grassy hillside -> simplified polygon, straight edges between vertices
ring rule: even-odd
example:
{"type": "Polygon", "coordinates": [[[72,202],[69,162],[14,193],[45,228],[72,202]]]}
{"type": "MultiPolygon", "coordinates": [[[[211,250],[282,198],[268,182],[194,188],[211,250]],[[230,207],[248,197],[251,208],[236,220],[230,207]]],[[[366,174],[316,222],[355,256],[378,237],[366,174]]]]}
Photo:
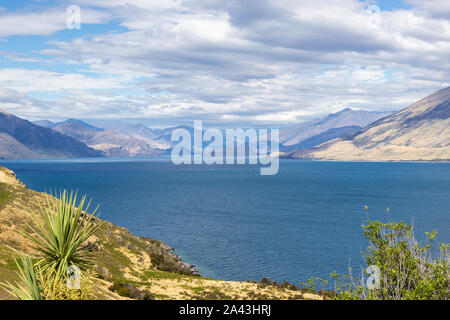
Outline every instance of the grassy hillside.
{"type": "MultiPolygon", "coordinates": [[[[93,267],[95,273],[97,298],[104,299],[125,299],[129,298],[140,299],[150,298],[163,299],[320,299],[319,296],[305,292],[296,287],[289,284],[223,281],[206,278],[196,275],[191,265],[185,263],[173,253],[171,248],[167,244],[153,239],[134,236],[125,228],[106,222],[97,233],[88,240],[90,244],[95,263],[93,267]]],[[[16,180],[12,172],[5,168],[0,168],[0,281],[11,281],[16,280],[16,267],[14,259],[24,252],[31,253],[29,241],[20,232],[29,232],[27,225],[30,221],[25,208],[32,210],[37,210],[36,201],[44,201],[44,195],[29,189],[16,180]]],[[[0,299],[6,299],[11,298],[4,291],[0,291],[0,299]]]]}

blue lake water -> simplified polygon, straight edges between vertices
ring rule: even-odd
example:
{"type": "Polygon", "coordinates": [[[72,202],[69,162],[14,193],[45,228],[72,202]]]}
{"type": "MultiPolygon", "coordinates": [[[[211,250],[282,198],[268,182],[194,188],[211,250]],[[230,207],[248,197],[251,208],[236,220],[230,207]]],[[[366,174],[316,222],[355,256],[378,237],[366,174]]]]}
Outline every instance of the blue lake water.
{"type": "Polygon", "coordinates": [[[93,198],[93,203],[100,204],[100,213],[102,218],[128,228],[134,234],[162,240],[174,247],[184,260],[198,266],[202,275],[229,280],[259,280],[264,276],[279,281],[286,280],[297,283],[313,276],[326,278],[334,270],[346,272],[350,263],[356,269],[362,264],[361,251],[368,245],[362,234],[361,225],[366,216],[364,206],[369,205],[369,217],[387,220],[386,208],[390,207],[390,220],[414,221],[417,237],[422,238],[425,231],[437,230],[440,234],[438,241],[450,243],[450,163],[372,163],[281,160],[279,173],[274,176],[260,176],[257,166],[175,166],[166,158],[146,159],[93,159],[75,160],[1,161],[0,165],[6,166],[15,171],[21,180],[32,189],[42,191],[74,189],[93,198]]]}

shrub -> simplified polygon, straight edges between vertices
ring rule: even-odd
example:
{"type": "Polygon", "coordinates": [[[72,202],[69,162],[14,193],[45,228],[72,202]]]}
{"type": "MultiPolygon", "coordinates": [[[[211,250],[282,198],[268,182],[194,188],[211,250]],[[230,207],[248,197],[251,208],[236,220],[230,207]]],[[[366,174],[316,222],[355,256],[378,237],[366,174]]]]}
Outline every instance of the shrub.
{"type": "Polygon", "coordinates": [[[155,299],[153,295],[149,292],[147,291],[141,290],[133,286],[132,284],[119,282],[114,282],[112,286],[108,288],[110,291],[114,291],[121,296],[139,300],[153,300],[155,299]]]}
{"type": "Polygon", "coordinates": [[[426,244],[422,245],[415,239],[413,226],[400,222],[394,222],[385,223],[370,220],[363,226],[364,234],[369,242],[369,246],[363,254],[366,265],[379,272],[376,276],[374,286],[370,286],[372,279],[365,274],[361,274],[359,279],[354,279],[351,274],[351,269],[348,275],[340,275],[335,272],[331,275],[335,280],[335,298],[342,299],[370,299],[397,300],[412,299],[416,300],[427,299],[450,299],[449,260],[448,251],[450,244],[440,244],[439,253],[433,254],[434,241],[437,235],[436,231],[427,234],[426,244]]]}

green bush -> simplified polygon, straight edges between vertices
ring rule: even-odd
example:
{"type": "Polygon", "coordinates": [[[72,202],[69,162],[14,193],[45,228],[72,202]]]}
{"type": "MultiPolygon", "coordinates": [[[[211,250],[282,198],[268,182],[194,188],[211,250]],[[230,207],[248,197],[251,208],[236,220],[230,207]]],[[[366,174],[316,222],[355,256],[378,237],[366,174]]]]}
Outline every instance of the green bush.
{"type": "Polygon", "coordinates": [[[364,234],[369,242],[369,246],[363,254],[367,267],[371,266],[372,270],[379,271],[376,280],[372,283],[367,270],[357,279],[353,278],[351,271],[346,275],[340,275],[335,272],[330,276],[335,280],[334,297],[338,299],[369,299],[392,300],[416,300],[449,299],[450,295],[449,265],[449,258],[448,251],[450,244],[439,244],[439,252],[433,253],[434,243],[438,232],[426,233],[426,242],[422,245],[415,239],[413,226],[400,222],[383,223],[379,221],[367,221],[367,225],[363,225],[364,234]]]}
{"type": "Polygon", "coordinates": [[[155,298],[149,291],[141,290],[137,288],[131,284],[130,283],[114,282],[112,286],[109,287],[109,290],[115,292],[121,296],[139,300],[154,300],[155,298]]]}

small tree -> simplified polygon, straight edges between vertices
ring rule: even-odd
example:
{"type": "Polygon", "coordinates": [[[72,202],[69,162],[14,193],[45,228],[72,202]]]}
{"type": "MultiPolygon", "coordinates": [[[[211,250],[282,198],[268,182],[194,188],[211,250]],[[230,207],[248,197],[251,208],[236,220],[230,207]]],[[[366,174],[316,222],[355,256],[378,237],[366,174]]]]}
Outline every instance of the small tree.
{"type": "Polygon", "coordinates": [[[367,266],[377,270],[376,286],[368,286],[364,272],[359,280],[355,280],[350,273],[344,277],[334,272],[331,276],[335,279],[336,287],[335,297],[339,299],[381,299],[385,300],[420,299],[450,299],[449,260],[448,251],[450,244],[441,244],[439,254],[433,255],[433,243],[437,235],[436,231],[427,234],[426,244],[422,246],[415,238],[413,227],[402,222],[395,222],[383,223],[379,221],[367,221],[367,225],[363,225],[364,233],[369,242],[369,246],[363,255],[367,266]]]}

